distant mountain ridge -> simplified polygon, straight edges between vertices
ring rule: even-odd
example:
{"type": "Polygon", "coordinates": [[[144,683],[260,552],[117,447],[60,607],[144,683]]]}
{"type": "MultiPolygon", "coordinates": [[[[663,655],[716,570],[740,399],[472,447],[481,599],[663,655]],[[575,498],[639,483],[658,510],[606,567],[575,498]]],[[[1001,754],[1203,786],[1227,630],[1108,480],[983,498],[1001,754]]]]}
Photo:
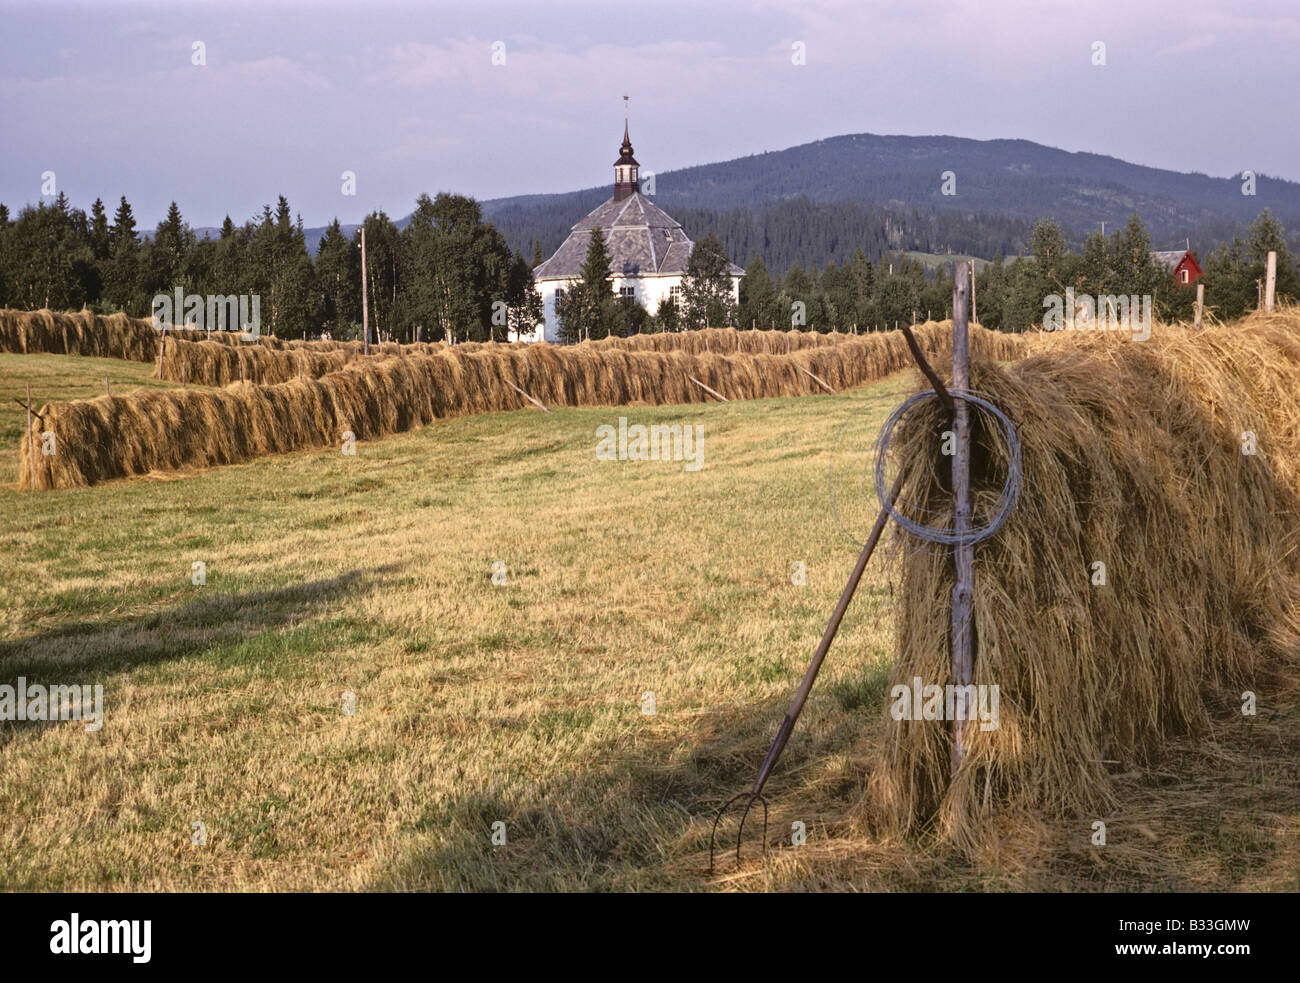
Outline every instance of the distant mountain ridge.
{"type": "MultiPolygon", "coordinates": [[[[1095,153],[1063,151],[1026,140],[977,140],[959,137],[852,134],[722,162],[656,173],[654,202],[680,220],[694,238],[702,232],[687,216],[706,221],[710,214],[740,210],[759,213],[802,198],[819,207],[844,203],[902,214],[997,216],[1027,227],[1043,216],[1055,218],[1075,242],[1105,222],[1109,232],[1136,211],[1142,216],[1157,248],[1173,248],[1189,237],[1203,250],[1225,239],[1267,207],[1294,233],[1300,230],[1300,183],[1256,174],[1256,195],[1243,195],[1241,175],[1226,178],[1154,168],[1095,153]],[[944,172],[951,172],[956,194],[943,195],[944,172]]],[[[577,221],[611,195],[611,184],[564,193],[515,196],[482,201],[484,213],[503,233],[512,246],[531,256],[534,239],[548,256],[577,221]]],[[[325,229],[307,229],[309,246],[313,251],[325,229]]],[[[1011,245],[1019,237],[1009,231],[996,239],[1011,245]]]]}

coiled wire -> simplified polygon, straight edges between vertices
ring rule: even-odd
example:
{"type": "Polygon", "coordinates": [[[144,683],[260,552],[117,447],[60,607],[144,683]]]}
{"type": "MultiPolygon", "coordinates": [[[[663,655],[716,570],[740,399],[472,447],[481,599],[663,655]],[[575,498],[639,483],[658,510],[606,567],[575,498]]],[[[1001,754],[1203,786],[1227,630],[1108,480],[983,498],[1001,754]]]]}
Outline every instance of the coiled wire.
{"type": "MultiPolygon", "coordinates": [[[[1022,486],[1022,460],[1021,447],[1016,427],[1006,413],[983,394],[968,390],[949,389],[949,393],[954,400],[961,399],[983,411],[995,421],[1007,450],[1009,467],[998,501],[987,521],[972,527],[963,535],[954,528],[927,524],[903,513],[897,502],[887,501],[887,495],[892,483],[886,481],[888,461],[896,430],[908,413],[918,405],[939,399],[934,390],[923,390],[912,395],[896,408],[884,424],[877,439],[874,479],[877,498],[904,532],[921,541],[949,546],[972,545],[992,537],[1004,526],[1019,498],[1022,486]]],[[[909,510],[924,516],[936,517],[952,515],[915,506],[909,510]]]]}

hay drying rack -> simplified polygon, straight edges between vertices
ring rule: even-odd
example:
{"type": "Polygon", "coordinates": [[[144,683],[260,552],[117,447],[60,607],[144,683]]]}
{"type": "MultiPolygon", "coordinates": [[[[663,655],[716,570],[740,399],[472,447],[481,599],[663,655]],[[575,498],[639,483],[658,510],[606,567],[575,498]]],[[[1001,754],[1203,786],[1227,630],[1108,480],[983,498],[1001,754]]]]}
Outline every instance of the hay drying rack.
{"type": "MultiPolygon", "coordinates": [[[[973,563],[975,542],[997,530],[992,523],[980,536],[973,535],[970,484],[970,368],[968,310],[970,287],[966,263],[957,263],[953,299],[953,382],[950,390],[924,356],[909,326],[902,329],[912,357],[953,421],[954,449],[952,465],[953,529],[955,580],[952,596],[951,639],[951,676],[959,687],[969,686],[973,675],[973,563]]],[[[714,870],[717,831],[720,820],[736,803],[745,802],[736,837],[735,857],[739,864],[745,823],[756,802],[763,807],[763,853],[767,852],[768,804],[762,792],[790,737],[873,552],[889,520],[909,472],[901,467],[891,489],[882,497],[878,515],[838,601],[812,659],[750,788],[727,800],[717,812],[710,834],[709,873],[714,870]]],[[[957,713],[954,720],[950,771],[955,775],[965,755],[964,714],[957,713]]],[[[1007,508],[1014,505],[1014,494],[1007,508]]]]}

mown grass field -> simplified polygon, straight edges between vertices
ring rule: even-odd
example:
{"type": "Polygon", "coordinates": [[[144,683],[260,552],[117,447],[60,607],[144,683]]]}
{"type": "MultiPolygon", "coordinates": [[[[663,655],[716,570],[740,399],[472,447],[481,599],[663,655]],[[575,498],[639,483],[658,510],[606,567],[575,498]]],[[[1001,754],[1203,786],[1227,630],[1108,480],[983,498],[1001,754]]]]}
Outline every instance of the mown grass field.
{"type": "MultiPolygon", "coordinates": [[[[825,452],[835,427],[863,401],[860,395],[710,406],[509,413],[456,420],[342,453],[306,453],[190,475],[39,495],[3,489],[0,661],[5,679],[104,684],[107,724],[96,734],[75,723],[6,725],[0,734],[0,884],[15,889],[535,889],[704,887],[699,858],[713,800],[749,781],[856,555],[830,519],[825,452]],[[704,424],[704,469],[690,474],[677,462],[597,462],[595,428],[623,414],[633,422],[704,424]],[[506,822],[507,845],[492,847],[490,825],[506,822]],[[207,585],[191,585],[191,563],[207,563],[207,585]],[[792,584],[793,562],[807,563],[808,586],[792,584]],[[194,821],[206,824],[207,846],[190,844],[194,821]],[[492,585],[493,562],[506,563],[506,585],[492,585]],[[341,713],[344,691],[356,693],[356,715],[341,713]],[[646,690],[655,693],[656,715],[641,713],[646,690]]],[[[813,789],[848,781],[848,756],[865,727],[864,705],[882,700],[890,633],[887,574],[878,566],[864,586],[776,787],[813,789]]],[[[8,391],[29,375],[42,398],[80,394],[110,367],[144,384],[149,366],[47,356],[7,356],[0,365],[8,391]]],[[[803,807],[813,837],[840,817],[812,806],[803,807]]],[[[15,448],[24,410],[10,402],[3,428],[15,448]]]]}
{"type": "MultiPolygon", "coordinates": [[[[717,804],[749,785],[857,555],[830,515],[827,458],[838,427],[858,409],[854,433],[871,432],[912,381],[901,376],[849,394],[702,406],[513,412],[452,420],[356,449],[302,453],[194,474],[118,482],[83,490],[20,494],[12,484],[24,411],[10,399],[30,377],[40,399],[97,394],[106,371],[120,385],[147,385],[150,366],[51,356],[0,356],[5,487],[0,489],[0,681],[103,684],[107,723],[93,734],[77,723],[0,725],[0,888],[18,890],[668,890],[1296,887],[1296,812],[1259,804],[1259,778],[1247,821],[1209,777],[1200,812],[1169,814],[1160,774],[1129,779],[1148,833],[1100,858],[1078,849],[1043,865],[1041,844],[1017,842],[978,869],[920,844],[872,843],[849,822],[864,779],[861,763],[882,713],[892,642],[892,567],[887,555],[870,567],[808,707],[769,787],[774,851],[765,865],[750,838],[745,865],[705,876],[708,827],[717,804]],[[704,425],[704,469],[690,474],[677,462],[598,462],[596,426],[639,421],[704,425]],[[1158,849],[1173,859],[1153,883],[1148,855],[1158,849]],[[807,824],[808,846],[788,846],[793,821],[807,824]],[[207,564],[206,586],[191,584],[193,562],[207,564]],[[791,583],[794,562],[807,563],[807,586],[791,583]],[[505,822],[506,845],[491,845],[492,823],[505,822]],[[206,846],[190,842],[194,822],[206,826],[206,846]],[[505,585],[491,582],[496,561],[506,564],[505,585]],[[342,713],[345,692],[356,694],[356,714],[342,713]]],[[[870,505],[840,503],[859,530],[869,521],[870,505]]]]}

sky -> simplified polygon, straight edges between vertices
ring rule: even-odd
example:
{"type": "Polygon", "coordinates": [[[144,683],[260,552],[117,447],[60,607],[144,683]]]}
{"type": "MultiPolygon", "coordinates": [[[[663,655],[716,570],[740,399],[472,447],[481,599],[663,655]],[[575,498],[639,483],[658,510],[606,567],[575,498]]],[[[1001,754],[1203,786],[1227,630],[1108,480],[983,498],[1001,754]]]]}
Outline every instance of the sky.
{"type": "Polygon", "coordinates": [[[1300,0],[1149,2],[1145,0],[890,0],[798,0],[794,2],[645,2],[257,3],[0,2],[0,200],[12,209],[38,201],[49,179],[79,207],[128,196],[140,226],[153,227],[173,199],[194,227],[247,220],[282,193],[308,226],[358,221],[374,208],[405,216],[421,192],[455,191],[481,198],[572,190],[609,182],[622,134],[624,94],[630,96],[631,134],[643,171],[662,172],[858,132],[1027,139],[1063,149],[1107,154],[1142,164],[1225,177],[1246,170],[1300,181],[1300,128],[1293,100],[1300,89],[1300,0]],[[343,171],[355,172],[355,194],[345,194],[343,171]],[[1098,41],[1104,43],[1104,64],[1094,64],[1098,41]]]}

